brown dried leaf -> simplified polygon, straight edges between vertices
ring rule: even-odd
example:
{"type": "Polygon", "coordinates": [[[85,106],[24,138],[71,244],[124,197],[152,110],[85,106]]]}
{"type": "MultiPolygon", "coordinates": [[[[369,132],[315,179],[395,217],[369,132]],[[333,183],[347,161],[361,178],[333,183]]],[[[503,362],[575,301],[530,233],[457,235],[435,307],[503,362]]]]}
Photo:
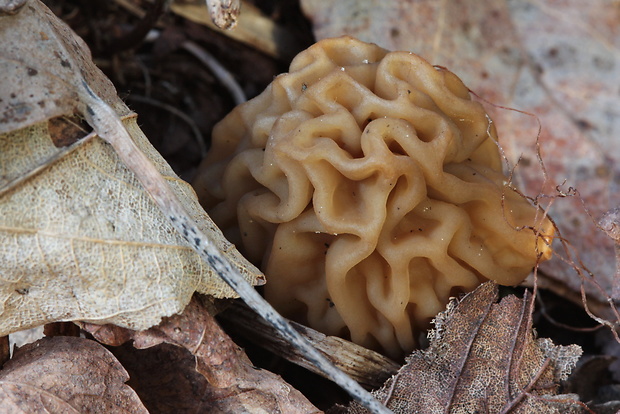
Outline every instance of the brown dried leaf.
{"type": "Polygon", "coordinates": [[[253,284],[260,283],[262,276],[225,239],[198,203],[192,188],[180,179],[151,145],[137,126],[135,117],[117,96],[112,84],[94,65],[83,43],[38,1],[32,0],[17,14],[0,18],[0,74],[0,97],[11,97],[0,102],[0,168],[0,293],[0,335],[57,320],[84,320],[113,323],[137,329],[145,329],[158,323],[162,317],[180,312],[196,291],[219,297],[237,297],[236,293],[215,274],[175,229],[134,176],[109,146],[92,133],[70,147],[57,148],[58,137],[51,138],[48,118],[73,112],[79,104],[76,93],[83,79],[121,115],[132,138],[165,178],[194,220],[253,284]]]}
{"type": "Polygon", "coordinates": [[[211,386],[205,378],[195,370],[195,357],[185,349],[169,344],[163,344],[143,350],[136,350],[129,343],[117,348],[113,348],[113,352],[130,374],[130,379],[127,383],[136,391],[151,414],[202,413],[241,413],[252,412],[251,407],[247,410],[239,399],[240,389],[218,388],[211,386]]]}
{"type": "MultiPolygon", "coordinates": [[[[498,302],[498,287],[492,282],[488,282],[463,298],[456,306],[454,301],[436,320],[436,329],[431,333],[429,349],[414,352],[407,360],[407,364],[379,390],[375,392],[376,397],[396,413],[467,413],[480,412],[503,413],[577,413],[583,411],[576,395],[557,395],[558,382],[566,378],[581,355],[581,348],[575,345],[564,347],[555,345],[548,339],[534,339],[530,315],[532,298],[529,294],[522,300],[511,294],[498,302]]],[[[347,412],[356,414],[368,412],[354,403],[347,412]]]]}
{"type": "MultiPolygon", "coordinates": [[[[553,195],[555,186],[567,180],[564,191],[571,186],[577,188],[595,219],[620,204],[620,147],[617,143],[620,127],[618,81],[620,61],[620,13],[616,3],[603,0],[559,0],[552,3],[536,0],[449,2],[386,2],[378,0],[347,0],[335,2],[324,0],[301,0],[303,10],[312,19],[317,39],[348,34],[392,50],[409,50],[423,56],[432,63],[444,66],[457,73],[476,94],[494,103],[535,114],[541,121],[540,143],[551,182],[543,190],[553,195]]],[[[569,240],[603,289],[599,290],[586,279],[586,286],[595,299],[607,303],[606,292],[610,292],[615,269],[614,243],[595,227],[595,221],[586,215],[578,197],[556,201],[551,212],[565,237],[569,240]]],[[[516,172],[515,184],[529,195],[536,195],[542,190],[543,174],[538,164],[534,145],[539,126],[536,118],[502,108],[488,106],[499,133],[500,142],[513,164],[522,153],[523,158],[516,172]]],[[[541,265],[547,272],[547,281],[558,287],[567,285],[577,293],[583,280],[577,277],[570,265],[556,259],[541,265]]]]}
{"type": "Polygon", "coordinates": [[[4,413],[41,413],[46,412],[61,413],[149,413],[132,389],[124,383],[130,378],[126,371],[110,352],[95,341],[71,337],[54,337],[42,339],[18,349],[13,357],[0,372],[0,404],[4,413]]]}
{"type": "MultiPolygon", "coordinates": [[[[117,346],[130,339],[134,341],[134,347],[139,349],[152,348],[144,361],[133,363],[136,374],[136,388],[140,393],[150,394],[149,406],[172,406],[167,401],[175,398],[170,396],[171,391],[162,394],[155,390],[175,384],[174,394],[185,395],[191,394],[203,412],[236,412],[313,413],[320,412],[304,396],[273,373],[254,367],[246,355],[221,329],[203,304],[194,298],[182,314],[166,318],[161,324],[146,331],[136,332],[109,325],[102,326],[89,324],[82,324],[93,336],[104,343],[117,346]],[[169,372],[162,381],[151,381],[149,372],[155,369],[153,359],[157,361],[172,357],[178,364],[177,368],[189,378],[195,377],[197,371],[208,383],[201,381],[196,382],[196,388],[189,391],[187,380],[172,380],[176,376],[169,372]],[[187,349],[190,354],[184,354],[165,345],[170,344],[187,349]],[[155,401],[160,394],[163,401],[155,401]]],[[[129,362],[130,358],[120,358],[129,362]]]]}

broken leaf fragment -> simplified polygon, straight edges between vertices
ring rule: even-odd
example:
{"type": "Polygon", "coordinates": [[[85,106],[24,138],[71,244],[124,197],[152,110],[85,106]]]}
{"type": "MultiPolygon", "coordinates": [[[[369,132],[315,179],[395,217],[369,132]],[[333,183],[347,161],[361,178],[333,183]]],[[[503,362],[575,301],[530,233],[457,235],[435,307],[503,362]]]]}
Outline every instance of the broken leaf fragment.
{"type": "Polygon", "coordinates": [[[0,403],[3,412],[20,413],[50,412],[77,413],[114,413],[125,414],[134,413],[147,414],[146,409],[134,391],[124,383],[130,378],[126,371],[111,353],[95,341],[71,337],[49,337],[25,346],[17,350],[12,360],[7,363],[0,372],[0,403]]]}
{"type": "MultiPolygon", "coordinates": [[[[556,346],[548,339],[536,339],[533,334],[530,314],[532,298],[528,293],[524,299],[510,295],[498,300],[498,286],[492,282],[487,282],[465,297],[457,305],[453,301],[446,311],[437,316],[435,330],[430,333],[430,347],[421,351],[415,351],[408,357],[406,365],[380,389],[373,394],[395,413],[471,413],[475,412],[546,413],[578,413],[583,411],[576,395],[558,395],[559,382],[567,377],[581,355],[581,349],[578,345],[556,346]]],[[[354,403],[346,412],[356,414],[368,412],[354,403]]]]}
{"type": "Polygon", "coordinates": [[[76,91],[84,81],[117,112],[132,138],[166,180],[201,230],[208,235],[251,284],[261,284],[262,276],[223,237],[215,225],[200,207],[190,186],[179,178],[137,127],[136,118],[117,96],[112,84],[92,63],[89,52],[73,33],[38,1],[31,1],[19,14],[0,18],[0,67],[6,68],[8,76],[0,78],[0,96],[10,96],[1,108],[7,117],[0,125],[0,335],[58,320],[87,320],[102,323],[112,323],[136,329],[145,329],[158,323],[162,317],[181,312],[195,291],[219,297],[236,297],[236,293],[222,281],[177,232],[138,181],[134,173],[125,166],[111,147],[94,134],[86,134],[82,140],[67,147],[56,148],[49,132],[48,120],[53,117],[72,114],[80,105],[76,91]],[[38,87],[16,87],[16,83],[27,86],[36,77],[38,87]],[[12,29],[20,32],[17,39],[12,33],[12,29]]]}

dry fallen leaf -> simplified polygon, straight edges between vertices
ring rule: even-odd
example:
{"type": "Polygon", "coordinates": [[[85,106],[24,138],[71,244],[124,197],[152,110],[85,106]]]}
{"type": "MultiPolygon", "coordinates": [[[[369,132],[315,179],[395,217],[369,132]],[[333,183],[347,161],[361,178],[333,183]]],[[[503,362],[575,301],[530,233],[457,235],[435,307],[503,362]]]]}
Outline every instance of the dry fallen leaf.
{"type": "Polygon", "coordinates": [[[134,391],[124,383],[130,378],[126,371],[110,352],[95,341],[71,337],[54,337],[42,339],[18,349],[11,360],[7,362],[0,373],[0,403],[3,412],[18,413],[37,413],[42,412],[61,413],[149,413],[134,391]]]}
{"type": "MultiPolygon", "coordinates": [[[[136,387],[141,393],[151,394],[149,403],[155,406],[159,405],[156,389],[167,388],[172,381],[173,374],[169,374],[161,381],[152,381],[149,376],[158,360],[168,358],[178,361],[178,368],[189,377],[193,377],[197,371],[208,381],[207,385],[201,380],[195,383],[197,389],[189,392],[187,382],[181,379],[175,392],[184,395],[191,394],[191,398],[196,398],[202,412],[257,412],[280,413],[313,413],[320,412],[298,391],[283,381],[279,376],[254,366],[245,354],[222,330],[206,308],[195,297],[181,314],[166,318],[161,324],[146,331],[136,332],[110,325],[82,324],[97,340],[109,345],[118,346],[132,339],[134,347],[140,349],[158,347],[147,354],[147,359],[139,362],[129,362],[134,356],[142,360],[141,352],[131,352],[126,349],[122,351],[124,355],[131,354],[123,359],[133,367],[136,376],[133,380],[137,383],[136,387]],[[173,350],[165,344],[171,344],[186,349],[189,353],[183,353],[173,350]]],[[[161,398],[167,401],[171,399],[170,394],[163,394],[161,398]]]]}
{"type": "Polygon", "coordinates": [[[190,247],[109,145],[93,134],[82,133],[83,139],[67,147],[56,147],[57,139],[50,138],[49,118],[73,114],[79,104],[76,91],[84,80],[123,117],[125,126],[138,146],[155,165],[203,231],[208,234],[251,283],[260,283],[262,276],[226,240],[199,205],[189,184],[180,180],[137,127],[135,117],[120,100],[109,80],[94,66],[84,45],[73,33],[38,1],[31,1],[18,14],[0,18],[0,70],[4,75],[0,81],[0,96],[11,98],[0,101],[0,161],[0,272],[3,276],[0,286],[0,335],[57,320],[85,320],[113,323],[137,329],[145,329],[159,322],[161,318],[181,311],[196,291],[219,297],[237,296],[190,247]]]}
{"type": "MultiPolygon", "coordinates": [[[[430,345],[426,350],[414,352],[407,360],[407,364],[379,390],[374,395],[396,413],[472,413],[479,412],[502,413],[576,413],[584,411],[576,395],[557,395],[558,383],[567,377],[581,355],[581,349],[576,345],[556,346],[548,339],[535,339],[532,332],[531,310],[532,298],[528,293],[523,300],[513,295],[498,299],[498,286],[492,282],[488,282],[467,295],[456,305],[452,302],[446,311],[437,316],[436,327],[430,336],[430,345]]],[[[352,414],[367,413],[354,402],[347,412],[352,414]]]]}
{"type": "Polygon", "coordinates": [[[559,0],[552,2],[534,0],[455,2],[384,2],[377,0],[349,0],[334,2],[323,0],[302,0],[302,9],[312,21],[317,39],[348,34],[392,50],[409,50],[421,55],[434,64],[445,66],[456,73],[477,94],[490,102],[535,114],[541,122],[540,144],[550,180],[543,189],[544,177],[537,161],[535,143],[539,126],[535,117],[502,108],[487,106],[498,130],[501,144],[512,164],[523,154],[515,176],[515,185],[534,197],[542,191],[556,196],[555,184],[567,183],[559,189],[566,194],[572,194],[570,187],[577,188],[594,218],[586,215],[578,196],[556,201],[551,211],[563,234],[570,242],[603,289],[594,286],[591,278],[577,278],[571,265],[556,259],[542,265],[546,273],[544,281],[559,290],[568,285],[575,294],[584,280],[591,297],[606,304],[615,271],[614,243],[595,227],[596,218],[620,204],[620,146],[616,144],[620,129],[620,95],[618,91],[620,59],[620,14],[617,3],[604,0],[559,0]]]}

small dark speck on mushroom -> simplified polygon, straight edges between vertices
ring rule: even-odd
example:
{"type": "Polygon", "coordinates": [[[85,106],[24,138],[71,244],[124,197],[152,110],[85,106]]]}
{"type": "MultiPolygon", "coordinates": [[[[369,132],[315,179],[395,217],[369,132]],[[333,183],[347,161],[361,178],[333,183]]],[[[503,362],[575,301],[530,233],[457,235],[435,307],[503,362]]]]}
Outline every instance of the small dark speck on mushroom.
{"type": "Polygon", "coordinates": [[[330,298],[326,298],[326,300],[328,303],[330,308],[333,308],[334,307],[334,303],[333,302],[330,298]]]}

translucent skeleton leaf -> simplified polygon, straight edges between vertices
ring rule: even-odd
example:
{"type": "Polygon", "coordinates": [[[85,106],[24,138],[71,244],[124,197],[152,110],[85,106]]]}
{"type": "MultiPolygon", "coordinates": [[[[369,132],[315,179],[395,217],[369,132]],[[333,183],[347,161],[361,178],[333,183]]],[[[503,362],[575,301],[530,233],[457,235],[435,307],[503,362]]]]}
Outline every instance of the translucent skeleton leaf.
{"type": "MultiPolygon", "coordinates": [[[[536,339],[533,334],[531,316],[532,297],[528,292],[523,300],[512,294],[499,299],[498,286],[492,282],[487,282],[465,297],[458,303],[454,301],[435,319],[435,329],[430,336],[430,346],[422,351],[416,351],[408,357],[406,365],[380,389],[374,395],[396,413],[448,413],[455,414],[479,412],[506,413],[580,413],[586,411],[575,394],[558,395],[559,382],[567,377],[581,355],[581,349],[578,345],[556,346],[548,339],[536,339]]],[[[354,403],[346,413],[359,414],[369,412],[354,403]]]]}

